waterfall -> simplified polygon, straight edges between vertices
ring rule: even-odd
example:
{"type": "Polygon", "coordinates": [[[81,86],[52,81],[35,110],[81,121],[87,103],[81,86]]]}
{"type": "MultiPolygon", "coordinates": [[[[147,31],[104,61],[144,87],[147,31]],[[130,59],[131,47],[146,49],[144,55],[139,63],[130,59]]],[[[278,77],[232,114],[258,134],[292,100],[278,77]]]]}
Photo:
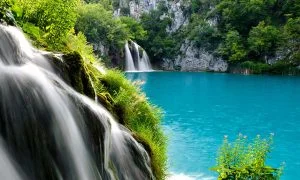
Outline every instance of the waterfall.
{"type": "Polygon", "coordinates": [[[145,50],[142,48],[136,43],[132,41],[130,41],[130,46],[132,50],[130,51],[129,45],[128,42],[125,44],[125,57],[126,55],[125,70],[128,71],[139,71],[143,72],[148,71],[153,71],[151,65],[149,58],[145,50]],[[140,52],[140,51],[142,51],[142,57],[140,52]]]}
{"type": "Polygon", "coordinates": [[[128,42],[126,42],[125,47],[125,57],[126,55],[125,59],[126,61],[125,66],[125,70],[128,71],[136,71],[136,70],[132,56],[128,45],[128,42]]]}
{"type": "Polygon", "coordinates": [[[35,180],[44,179],[55,180],[59,179],[90,180],[98,179],[109,180],[120,179],[124,180],[143,179],[154,179],[151,169],[150,158],[142,146],[134,139],[126,128],[116,122],[110,113],[103,107],[91,99],[77,92],[57,76],[54,69],[45,55],[31,46],[20,30],[14,27],[0,25],[0,160],[0,179],[31,179],[35,180]]]}
{"type": "Polygon", "coordinates": [[[139,67],[141,71],[147,71],[152,70],[152,69],[149,58],[146,52],[147,51],[143,51],[142,58],[141,58],[139,67]]]}
{"type": "Polygon", "coordinates": [[[141,71],[140,66],[140,62],[141,58],[140,60],[139,45],[137,43],[133,42],[132,41],[133,46],[134,54],[133,56],[135,60],[134,63],[135,61],[135,66],[136,66],[138,71],[141,71]]]}

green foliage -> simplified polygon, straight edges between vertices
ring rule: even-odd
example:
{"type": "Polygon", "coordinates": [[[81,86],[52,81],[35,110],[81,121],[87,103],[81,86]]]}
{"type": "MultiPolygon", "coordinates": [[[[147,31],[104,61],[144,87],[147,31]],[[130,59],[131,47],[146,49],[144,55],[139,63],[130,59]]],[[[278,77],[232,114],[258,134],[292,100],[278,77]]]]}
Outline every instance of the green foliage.
{"type": "Polygon", "coordinates": [[[296,63],[298,66],[300,63],[300,23],[300,17],[296,18],[290,18],[284,27],[284,35],[286,39],[287,43],[285,43],[285,48],[287,48],[289,53],[287,55],[287,59],[291,61],[296,63]]]}
{"type": "MultiPolygon", "coordinates": [[[[266,62],[267,60],[276,56],[280,55],[281,60],[286,60],[291,61],[286,63],[293,66],[291,62],[297,63],[298,64],[300,56],[298,45],[295,40],[299,33],[297,26],[297,19],[300,15],[300,3],[297,1],[282,0],[284,1],[266,0],[262,0],[248,1],[244,0],[240,1],[230,0],[223,0],[218,2],[216,0],[216,8],[211,12],[207,12],[207,17],[217,19],[218,30],[224,34],[224,41],[220,43],[221,45],[218,51],[223,58],[232,62],[243,61],[246,59],[250,59],[256,61],[266,62]],[[237,31],[234,33],[231,31],[237,31]]],[[[251,66],[254,70],[254,72],[265,72],[267,67],[257,63],[252,63],[251,66]]]]}
{"type": "Polygon", "coordinates": [[[70,31],[67,37],[66,42],[66,51],[74,52],[74,51],[79,53],[82,57],[84,61],[84,62],[93,63],[97,61],[99,61],[98,60],[93,53],[93,48],[90,44],[89,46],[86,38],[83,33],[79,32],[76,36],[72,31],[70,31]]]}
{"type": "Polygon", "coordinates": [[[35,25],[41,29],[44,32],[43,37],[47,43],[49,48],[56,50],[63,48],[63,44],[66,36],[71,28],[73,28],[75,24],[77,15],[77,8],[79,4],[80,0],[58,0],[54,1],[50,0],[16,0],[13,9],[17,10],[16,11],[17,19],[21,24],[28,22],[35,25]]]}
{"type": "Polygon", "coordinates": [[[227,57],[230,62],[234,62],[243,60],[247,54],[247,53],[243,45],[243,43],[242,39],[237,31],[230,31],[226,34],[226,38],[223,44],[222,43],[218,50],[221,55],[227,57]]]}
{"type": "Polygon", "coordinates": [[[113,10],[112,1],[113,0],[84,0],[84,2],[88,3],[97,4],[95,3],[100,4],[105,8],[105,9],[111,11],[113,10]]]}
{"type": "Polygon", "coordinates": [[[119,18],[114,18],[112,12],[107,10],[100,4],[87,4],[79,7],[79,16],[76,23],[75,30],[83,32],[87,38],[88,42],[98,43],[100,42],[115,49],[121,48],[125,45],[125,41],[129,39],[129,34],[128,29],[125,24],[122,23],[119,18]]]}
{"type": "Polygon", "coordinates": [[[244,0],[240,1],[230,0],[222,0],[216,7],[216,12],[218,17],[220,17],[219,28],[225,30],[229,30],[233,28],[237,30],[240,34],[245,35],[247,35],[252,26],[256,26],[259,22],[267,18],[270,13],[270,12],[276,1],[274,0],[260,0],[248,1],[244,0]]]}
{"type": "Polygon", "coordinates": [[[22,25],[22,29],[29,37],[29,38],[33,40],[33,44],[38,47],[46,47],[48,46],[46,41],[44,37],[45,32],[43,32],[40,28],[33,24],[29,22],[24,22],[22,25]]]}
{"type": "Polygon", "coordinates": [[[141,25],[140,23],[139,23],[134,19],[130,17],[125,16],[121,16],[120,19],[123,24],[125,24],[127,29],[128,29],[127,32],[129,32],[129,38],[132,40],[144,40],[146,37],[147,32],[144,29],[141,25]]]}
{"type": "Polygon", "coordinates": [[[11,0],[2,0],[0,3],[0,23],[2,20],[11,25],[14,25],[15,24],[15,20],[10,10],[13,3],[13,1],[11,0]]]}
{"type": "Polygon", "coordinates": [[[141,91],[138,87],[138,81],[133,84],[125,78],[123,73],[116,71],[108,71],[100,77],[101,82],[104,86],[105,91],[109,93],[114,101],[113,105],[119,118],[119,121],[132,131],[135,135],[137,139],[145,145],[149,145],[149,149],[146,148],[150,154],[152,166],[154,173],[157,179],[164,179],[166,171],[166,139],[164,135],[160,126],[161,112],[159,109],[148,102],[146,97],[141,91]]]}
{"type": "Polygon", "coordinates": [[[267,56],[273,56],[278,47],[281,43],[282,39],[282,37],[279,30],[275,27],[274,26],[266,25],[264,21],[263,21],[258,24],[258,26],[252,28],[249,34],[248,41],[249,46],[249,50],[254,52],[254,53],[260,57],[267,56]]]}
{"type": "Polygon", "coordinates": [[[204,48],[207,50],[214,50],[218,45],[220,41],[221,37],[221,35],[216,27],[212,26],[207,22],[199,15],[195,14],[192,14],[191,21],[187,27],[188,28],[184,31],[187,33],[187,37],[191,40],[196,43],[197,46],[204,48]]]}
{"type": "Polygon", "coordinates": [[[174,34],[170,34],[166,32],[167,27],[171,24],[171,19],[168,17],[160,18],[163,14],[165,6],[162,4],[160,4],[157,10],[152,10],[154,11],[149,12],[149,14],[143,14],[141,17],[141,24],[143,27],[147,32],[147,36],[145,40],[139,41],[138,42],[142,47],[146,49],[146,50],[150,56],[151,59],[156,60],[161,60],[164,58],[171,58],[175,56],[178,51],[178,45],[180,44],[180,40],[177,35],[176,37],[174,34]]]}
{"type": "Polygon", "coordinates": [[[219,154],[217,160],[217,165],[211,169],[219,173],[218,179],[229,179],[238,179],[261,180],[261,179],[268,180],[275,180],[279,179],[283,171],[283,167],[279,168],[273,168],[265,164],[266,159],[268,154],[271,150],[271,146],[273,142],[273,134],[267,139],[262,139],[259,135],[251,142],[247,142],[247,137],[240,134],[237,138],[233,143],[229,143],[228,138],[225,136],[223,143],[219,151],[219,154]]]}

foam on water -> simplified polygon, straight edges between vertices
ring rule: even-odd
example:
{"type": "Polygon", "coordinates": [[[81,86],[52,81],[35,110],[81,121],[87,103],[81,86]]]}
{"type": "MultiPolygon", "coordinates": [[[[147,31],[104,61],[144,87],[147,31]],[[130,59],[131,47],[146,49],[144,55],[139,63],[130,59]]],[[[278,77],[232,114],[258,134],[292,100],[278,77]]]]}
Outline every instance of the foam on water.
{"type": "Polygon", "coordinates": [[[181,173],[177,174],[175,173],[171,173],[167,178],[167,180],[212,180],[216,179],[216,177],[206,176],[203,174],[187,174],[181,173]]]}

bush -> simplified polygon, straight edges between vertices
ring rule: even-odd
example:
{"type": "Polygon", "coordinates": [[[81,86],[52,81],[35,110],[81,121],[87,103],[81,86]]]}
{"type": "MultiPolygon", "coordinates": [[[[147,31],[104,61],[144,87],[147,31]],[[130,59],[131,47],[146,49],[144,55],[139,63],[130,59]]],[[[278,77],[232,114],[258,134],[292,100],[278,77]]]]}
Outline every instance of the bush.
{"type": "Polygon", "coordinates": [[[225,136],[222,146],[219,150],[219,154],[217,158],[217,165],[211,169],[219,173],[218,179],[238,179],[261,180],[275,180],[279,179],[281,175],[283,170],[283,165],[279,168],[273,168],[265,164],[266,159],[268,154],[271,150],[271,146],[273,142],[273,135],[272,133],[268,139],[262,139],[259,135],[251,142],[247,142],[247,137],[240,134],[237,138],[233,143],[229,143],[227,136],[225,136]]]}
{"type": "Polygon", "coordinates": [[[29,30],[30,33],[35,33],[32,35],[36,35],[36,32],[39,31],[43,32],[43,38],[46,43],[49,50],[61,50],[64,46],[64,42],[66,37],[68,33],[74,26],[76,21],[77,15],[77,8],[80,2],[79,0],[58,0],[54,1],[50,0],[15,0],[12,9],[19,24],[23,27],[22,25],[26,25],[25,30],[29,30]],[[33,27],[33,26],[39,27],[39,30],[33,27]]]}

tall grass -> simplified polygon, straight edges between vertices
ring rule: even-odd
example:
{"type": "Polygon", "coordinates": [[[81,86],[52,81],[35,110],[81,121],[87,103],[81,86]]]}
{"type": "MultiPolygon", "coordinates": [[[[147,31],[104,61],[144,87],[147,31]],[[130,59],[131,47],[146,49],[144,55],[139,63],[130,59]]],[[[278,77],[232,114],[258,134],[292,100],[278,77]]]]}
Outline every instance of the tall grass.
{"type": "Polygon", "coordinates": [[[119,121],[132,131],[137,140],[143,144],[150,154],[152,163],[152,167],[155,175],[157,179],[165,179],[166,163],[166,138],[163,133],[161,128],[160,121],[162,117],[162,114],[159,108],[150,103],[140,89],[137,83],[134,84],[126,79],[123,73],[115,70],[110,70],[101,76],[100,80],[104,87],[105,91],[109,93],[112,97],[114,101],[114,107],[115,113],[118,117],[119,121]]]}

